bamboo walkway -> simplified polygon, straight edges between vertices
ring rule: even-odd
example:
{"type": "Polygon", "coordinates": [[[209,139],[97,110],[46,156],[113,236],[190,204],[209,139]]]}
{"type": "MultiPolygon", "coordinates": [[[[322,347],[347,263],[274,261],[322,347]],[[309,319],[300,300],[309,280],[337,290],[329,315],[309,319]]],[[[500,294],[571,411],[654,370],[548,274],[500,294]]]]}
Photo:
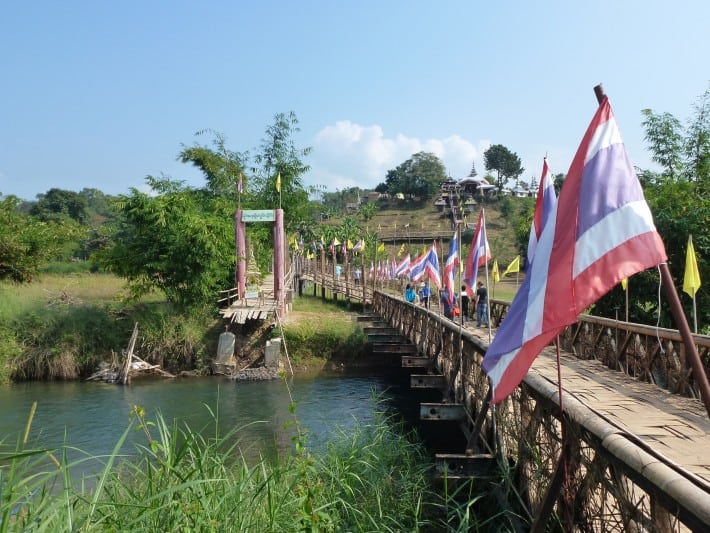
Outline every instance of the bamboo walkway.
{"type": "Polygon", "coordinates": [[[272,316],[276,308],[276,302],[274,299],[274,283],[273,274],[268,274],[264,279],[260,287],[260,294],[258,298],[249,298],[238,300],[229,306],[220,311],[224,319],[232,323],[243,324],[248,320],[265,320],[272,316]]]}
{"type": "MultiPolygon", "coordinates": [[[[624,373],[612,370],[596,360],[583,360],[563,351],[561,355],[562,371],[562,383],[564,391],[588,407],[610,424],[617,426],[629,435],[648,452],[663,461],[678,466],[679,475],[688,474],[700,486],[710,493],[710,420],[701,401],[672,394],[652,384],[638,381],[624,373]]],[[[530,371],[535,373],[557,386],[558,381],[555,348],[547,347],[536,359],[530,371]]],[[[488,332],[483,328],[478,328],[469,323],[465,328],[488,343],[488,332]]]]}

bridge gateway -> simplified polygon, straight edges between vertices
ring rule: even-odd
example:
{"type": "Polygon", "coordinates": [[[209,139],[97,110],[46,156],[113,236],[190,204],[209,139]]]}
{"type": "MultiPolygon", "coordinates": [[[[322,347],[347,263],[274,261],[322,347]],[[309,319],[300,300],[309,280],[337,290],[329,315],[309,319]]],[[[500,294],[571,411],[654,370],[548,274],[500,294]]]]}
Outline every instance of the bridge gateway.
{"type": "MultiPolygon", "coordinates": [[[[555,352],[550,348],[543,351],[516,392],[492,412],[484,407],[488,380],[479,366],[488,344],[476,329],[463,328],[433,311],[408,303],[388,293],[386,287],[376,290],[360,286],[360,292],[348,291],[351,298],[373,301],[373,313],[382,319],[384,330],[374,335],[402,335],[414,349],[397,348],[392,351],[405,367],[413,367],[412,387],[434,387],[442,390],[442,403],[421,405],[422,417],[435,421],[456,418],[469,443],[467,449],[437,456],[442,468],[452,477],[480,472],[487,456],[512,466],[511,474],[497,481],[515,479],[522,503],[520,510],[543,531],[553,507],[562,523],[579,530],[608,531],[710,531],[710,421],[698,397],[697,387],[686,364],[679,332],[617,321],[583,316],[563,333],[562,377],[564,416],[560,416],[555,352]]],[[[302,263],[299,277],[344,294],[349,280],[337,280],[312,262],[302,263]]],[[[708,366],[710,336],[694,335],[694,341],[708,366]]],[[[492,300],[491,318],[497,325],[505,314],[508,303],[492,300]]]]}

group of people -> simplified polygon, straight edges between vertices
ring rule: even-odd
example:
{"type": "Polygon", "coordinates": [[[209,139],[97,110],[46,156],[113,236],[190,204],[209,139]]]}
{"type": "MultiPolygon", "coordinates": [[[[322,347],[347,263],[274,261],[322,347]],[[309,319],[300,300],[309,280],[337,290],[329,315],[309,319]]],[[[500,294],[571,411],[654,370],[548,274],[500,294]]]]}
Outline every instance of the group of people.
{"type": "MultiPolygon", "coordinates": [[[[462,285],[460,295],[454,294],[452,299],[448,298],[446,291],[440,291],[440,300],[443,310],[444,315],[448,318],[453,320],[457,317],[462,315],[464,322],[472,319],[471,313],[475,310],[475,316],[478,328],[482,326],[487,327],[489,322],[488,309],[488,294],[487,289],[482,282],[478,282],[477,289],[472,302],[468,294],[466,284],[462,285]]],[[[407,284],[405,290],[404,297],[407,302],[421,305],[429,309],[432,293],[428,282],[422,282],[419,292],[413,284],[407,284]]]]}

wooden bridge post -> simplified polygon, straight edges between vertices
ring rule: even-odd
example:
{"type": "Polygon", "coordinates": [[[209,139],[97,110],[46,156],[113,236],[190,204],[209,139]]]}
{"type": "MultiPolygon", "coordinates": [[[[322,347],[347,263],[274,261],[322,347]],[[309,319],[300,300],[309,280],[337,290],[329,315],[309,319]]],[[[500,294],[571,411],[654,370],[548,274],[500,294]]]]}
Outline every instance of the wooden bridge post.
{"type": "Polygon", "coordinates": [[[243,220],[242,215],[243,211],[239,208],[235,213],[235,235],[236,263],[235,284],[238,290],[237,298],[242,299],[245,293],[246,285],[246,255],[245,232],[245,223],[243,220]]]}
{"type": "Polygon", "coordinates": [[[275,210],[274,233],[274,298],[276,301],[276,308],[279,318],[284,317],[284,310],[285,282],[284,278],[285,272],[285,240],[283,220],[284,212],[280,208],[275,210]]]}

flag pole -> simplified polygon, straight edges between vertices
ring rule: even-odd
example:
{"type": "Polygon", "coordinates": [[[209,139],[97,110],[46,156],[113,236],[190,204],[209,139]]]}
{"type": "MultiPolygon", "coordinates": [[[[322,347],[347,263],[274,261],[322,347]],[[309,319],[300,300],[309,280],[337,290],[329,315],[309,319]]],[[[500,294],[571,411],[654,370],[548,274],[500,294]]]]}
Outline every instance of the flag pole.
{"type": "MultiPolygon", "coordinates": [[[[483,213],[482,220],[483,241],[484,253],[484,265],[486,284],[487,291],[490,286],[489,282],[488,261],[487,237],[485,214],[485,209],[482,207],[481,209],[483,213]]],[[[487,310],[488,343],[490,344],[492,337],[491,314],[490,295],[487,295],[487,300],[486,302],[487,310]]]]}
{"type": "Polygon", "coordinates": [[[626,284],[625,291],[625,320],[628,324],[629,320],[629,281],[628,279],[626,284]]]}
{"type": "MultiPolygon", "coordinates": [[[[661,275],[661,283],[669,303],[672,315],[678,327],[680,334],[685,346],[686,354],[690,361],[693,374],[705,407],[710,418],[710,384],[706,375],[701,361],[688,323],[684,313],[667,263],[665,262],[658,265],[661,275]]],[[[597,99],[600,104],[606,96],[601,83],[593,88],[597,99]]]]}

